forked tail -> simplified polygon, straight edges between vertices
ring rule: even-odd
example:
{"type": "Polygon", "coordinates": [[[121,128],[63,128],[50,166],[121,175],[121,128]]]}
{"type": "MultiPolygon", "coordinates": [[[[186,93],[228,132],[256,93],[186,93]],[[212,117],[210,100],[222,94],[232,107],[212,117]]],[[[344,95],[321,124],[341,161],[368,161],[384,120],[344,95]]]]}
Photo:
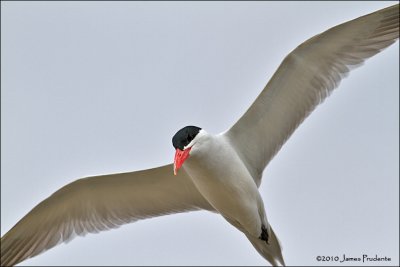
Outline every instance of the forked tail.
{"type": "Polygon", "coordinates": [[[274,266],[285,266],[285,263],[282,254],[280,243],[271,226],[271,231],[270,235],[268,239],[268,244],[266,241],[256,237],[246,234],[247,237],[250,241],[254,247],[259,253],[262,256],[269,262],[274,266]]]}

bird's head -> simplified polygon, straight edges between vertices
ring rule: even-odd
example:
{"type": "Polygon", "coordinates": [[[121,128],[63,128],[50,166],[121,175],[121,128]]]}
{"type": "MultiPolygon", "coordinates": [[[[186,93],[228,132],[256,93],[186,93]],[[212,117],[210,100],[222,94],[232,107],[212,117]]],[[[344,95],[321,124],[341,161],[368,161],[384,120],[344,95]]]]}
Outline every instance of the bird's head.
{"type": "Polygon", "coordinates": [[[184,162],[189,156],[192,148],[199,140],[201,135],[200,132],[205,132],[201,128],[194,126],[186,126],[178,131],[172,138],[172,143],[176,151],[174,159],[174,174],[176,175],[178,170],[181,168],[184,162]]]}

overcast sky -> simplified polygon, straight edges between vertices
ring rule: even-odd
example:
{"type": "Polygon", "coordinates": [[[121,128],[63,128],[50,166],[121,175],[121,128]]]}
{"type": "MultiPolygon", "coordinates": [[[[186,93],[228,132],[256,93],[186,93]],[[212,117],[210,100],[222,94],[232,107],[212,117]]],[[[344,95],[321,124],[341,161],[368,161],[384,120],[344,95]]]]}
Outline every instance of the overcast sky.
{"type": "MultiPolygon", "coordinates": [[[[5,234],[13,225],[37,204],[65,184],[83,176],[139,170],[171,163],[174,155],[171,139],[175,132],[185,125],[197,125],[215,134],[226,130],[243,114],[263,88],[284,57],[303,41],[335,25],[391,5],[397,2],[166,2],[8,2],[1,2],[1,235],[5,234]]],[[[270,222],[282,243],[284,257],[288,265],[322,265],[331,263],[315,261],[317,255],[359,257],[363,254],[391,257],[392,261],[378,264],[399,265],[399,46],[398,42],[352,72],[336,91],[306,119],[267,167],[260,189],[270,222]]],[[[258,254],[244,235],[218,215],[202,211],[154,218],[123,226],[116,230],[76,238],[23,263],[27,265],[267,265],[266,261],[258,254]]]]}

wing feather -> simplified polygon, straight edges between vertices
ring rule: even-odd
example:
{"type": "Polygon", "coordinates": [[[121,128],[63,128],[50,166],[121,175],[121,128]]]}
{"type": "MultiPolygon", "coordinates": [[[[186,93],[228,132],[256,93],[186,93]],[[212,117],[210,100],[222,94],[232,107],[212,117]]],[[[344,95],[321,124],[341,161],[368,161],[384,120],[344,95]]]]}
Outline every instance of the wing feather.
{"type": "Polygon", "coordinates": [[[174,213],[198,210],[202,209],[213,210],[206,200],[204,199],[191,181],[190,177],[182,170],[177,176],[173,176],[173,165],[167,165],[162,167],[141,171],[84,178],[71,183],[63,187],[35,207],[1,238],[1,266],[14,265],[28,258],[32,257],[49,249],[62,242],[68,242],[77,235],[82,236],[88,233],[95,233],[118,227],[121,225],[142,219],[174,213]]]}
{"type": "Polygon", "coordinates": [[[262,172],[268,163],[298,126],[339,84],[342,79],[348,75],[349,71],[361,65],[365,60],[378,53],[383,49],[392,44],[399,38],[399,5],[397,4],[339,25],[311,38],[294,49],[283,61],[271,79],[255,101],[241,118],[224,134],[230,141],[245,164],[258,186],[261,182],[262,172]]]}

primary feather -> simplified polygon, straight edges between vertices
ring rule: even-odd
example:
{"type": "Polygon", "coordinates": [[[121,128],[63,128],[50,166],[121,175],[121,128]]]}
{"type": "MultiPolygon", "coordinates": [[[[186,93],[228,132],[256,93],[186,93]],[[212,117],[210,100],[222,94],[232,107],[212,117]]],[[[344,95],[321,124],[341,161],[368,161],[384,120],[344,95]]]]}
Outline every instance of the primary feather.
{"type": "Polygon", "coordinates": [[[261,182],[262,172],[268,163],[303,120],[337,87],[342,79],[354,68],[361,65],[364,61],[395,42],[399,37],[399,4],[389,7],[336,26],[307,40],[291,52],[283,61],[271,79],[255,101],[241,118],[225,133],[232,143],[251,173],[258,186],[261,182]]]}

